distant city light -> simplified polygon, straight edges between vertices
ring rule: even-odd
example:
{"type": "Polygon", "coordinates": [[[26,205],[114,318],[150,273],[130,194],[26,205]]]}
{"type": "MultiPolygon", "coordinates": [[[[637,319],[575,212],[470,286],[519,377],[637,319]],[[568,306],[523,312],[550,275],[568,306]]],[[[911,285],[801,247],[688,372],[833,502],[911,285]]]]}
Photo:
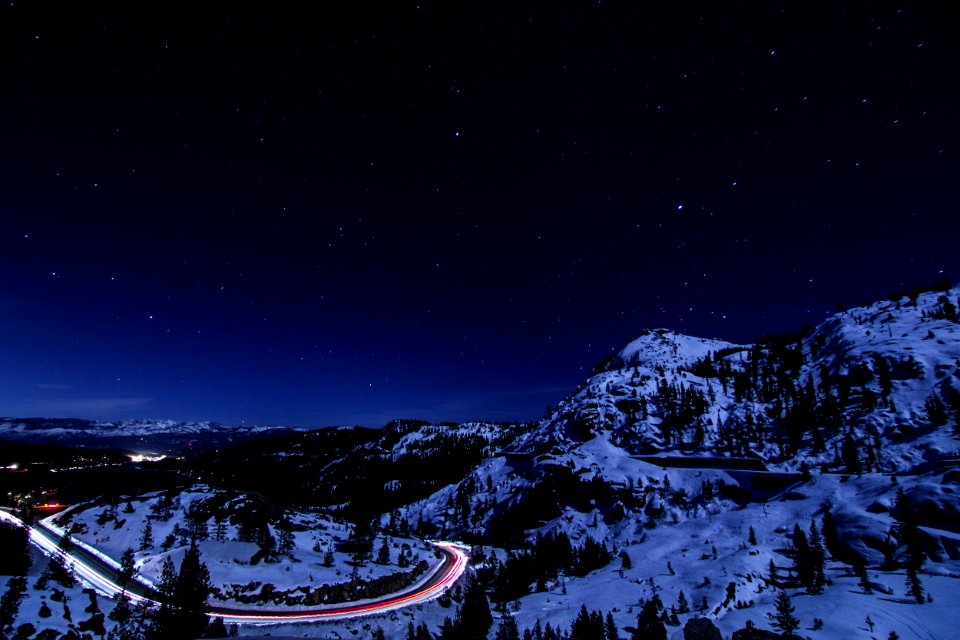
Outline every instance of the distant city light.
{"type": "Polygon", "coordinates": [[[149,453],[145,453],[141,454],[131,454],[129,455],[131,462],[135,463],[146,462],[157,462],[161,461],[166,458],[166,455],[160,455],[149,453]]]}

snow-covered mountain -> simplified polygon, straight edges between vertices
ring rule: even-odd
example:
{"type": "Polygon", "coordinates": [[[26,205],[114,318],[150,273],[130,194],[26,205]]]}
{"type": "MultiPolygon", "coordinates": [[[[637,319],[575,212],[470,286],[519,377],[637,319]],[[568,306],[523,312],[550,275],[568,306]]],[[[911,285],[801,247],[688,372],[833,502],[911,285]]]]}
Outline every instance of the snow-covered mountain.
{"type": "Polygon", "coordinates": [[[138,419],[121,421],[99,421],[65,418],[0,418],[0,439],[36,444],[44,443],[77,446],[111,446],[139,450],[143,449],[163,451],[174,450],[195,445],[202,448],[222,446],[253,437],[285,433],[291,430],[284,427],[243,425],[239,426],[227,425],[209,421],[195,422],[138,419]]]}
{"type": "MultiPolygon", "coordinates": [[[[591,376],[536,424],[394,422],[381,429],[342,428],[286,433],[225,448],[183,461],[185,472],[210,484],[248,491],[288,508],[287,518],[318,523],[339,532],[325,517],[345,518],[389,538],[445,537],[475,544],[473,575],[496,610],[488,637],[512,638],[509,621],[541,640],[546,628],[570,630],[570,640],[583,640],[590,611],[607,614],[622,638],[661,637],[643,625],[666,624],[666,638],[681,639],[687,622],[704,617],[727,639],[798,638],[769,632],[778,600],[790,597],[800,626],[793,632],[811,638],[954,638],[960,623],[954,604],[960,596],[960,481],[957,420],[960,413],[960,287],[882,301],[833,315],[801,335],[773,337],[745,345],[681,335],[665,329],[648,331],[597,366],[591,376]],[[822,579],[808,575],[814,559],[823,541],[822,579]]],[[[409,638],[409,624],[425,625],[415,638],[448,638],[471,598],[458,591],[447,598],[373,620],[346,621],[324,626],[290,625],[274,635],[370,638],[377,628],[388,638],[409,638]]],[[[89,527],[93,543],[112,544],[117,514],[89,527]]],[[[242,519],[245,503],[237,502],[234,515],[242,519]]],[[[216,489],[192,489],[210,499],[216,489]]],[[[240,629],[242,635],[259,636],[257,629],[240,629]]]]}
{"type": "MultiPolygon", "coordinates": [[[[772,609],[775,584],[767,579],[770,565],[789,567],[792,530],[829,517],[832,586],[826,592],[876,620],[881,615],[901,637],[945,637],[950,625],[936,627],[914,609],[888,611],[876,599],[850,598],[847,576],[855,565],[885,571],[870,578],[902,594],[904,541],[893,513],[898,489],[903,489],[907,507],[920,521],[931,576],[960,576],[957,415],[960,408],[960,326],[957,322],[960,288],[881,302],[836,314],[803,335],[772,338],[759,344],[739,345],[685,336],[665,330],[650,331],[601,364],[587,380],[542,421],[468,474],[464,479],[400,510],[407,519],[435,527],[439,534],[533,552],[536,536],[560,533],[578,545],[590,538],[635,559],[630,568],[619,568],[619,561],[589,575],[533,585],[517,601],[520,629],[540,619],[570,626],[579,608],[554,605],[571,601],[618,611],[625,625],[655,593],[667,604],[681,592],[708,603],[708,612],[727,636],[751,618],[765,627],[765,616],[744,610],[756,606],[762,613],[772,609]],[[749,526],[754,528],[757,545],[747,543],[749,526]],[[732,583],[736,598],[723,591],[732,583]]],[[[828,637],[852,637],[858,633],[851,620],[833,619],[828,637]]],[[[801,611],[808,621],[826,616],[821,600],[813,599],[801,611]]],[[[931,589],[951,598],[954,579],[937,580],[931,589]]]]}

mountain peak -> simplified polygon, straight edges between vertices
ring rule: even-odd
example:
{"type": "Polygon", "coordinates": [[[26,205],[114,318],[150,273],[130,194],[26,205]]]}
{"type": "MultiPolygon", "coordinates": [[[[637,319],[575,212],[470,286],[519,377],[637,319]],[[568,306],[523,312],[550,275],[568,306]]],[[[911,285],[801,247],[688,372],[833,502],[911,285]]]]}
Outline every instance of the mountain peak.
{"type": "Polygon", "coordinates": [[[688,366],[714,352],[739,346],[722,340],[690,336],[667,329],[659,328],[646,331],[639,337],[631,342],[613,358],[610,368],[641,367],[651,367],[662,366],[667,367],[688,366]]]}

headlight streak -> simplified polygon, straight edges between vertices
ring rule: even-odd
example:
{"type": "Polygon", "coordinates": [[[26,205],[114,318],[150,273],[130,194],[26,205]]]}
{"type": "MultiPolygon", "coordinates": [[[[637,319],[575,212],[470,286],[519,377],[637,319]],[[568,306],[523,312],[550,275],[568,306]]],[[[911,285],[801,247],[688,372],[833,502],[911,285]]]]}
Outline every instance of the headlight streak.
{"type": "MultiPolygon", "coordinates": [[[[428,541],[435,547],[447,555],[449,564],[438,580],[432,581],[432,575],[421,581],[414,591],[384,600],[319,609],[286,612],[272,611],[260,613],[240,613],[234,608],[212,605],[208,616],[222,618],[225,623],[265,625],[293,622],[332,621],[382,613],[430,601],[437,598],[460,578],[467,568],[469,547],[458,543],[442,541],[428,541]]],[[[157,601],[125,590],[82,560],[61,549],[48,537],[33,527],[28,527],[20,519],[5,511],[0,509],[0,520],[28,529],[30,542],[48,556],[61,558],[68,567],[72,568],[79,580],[93,588],[100,594],[111,598],[124,591],[133,602],[143,602],[159,606],[157,601]]]]}

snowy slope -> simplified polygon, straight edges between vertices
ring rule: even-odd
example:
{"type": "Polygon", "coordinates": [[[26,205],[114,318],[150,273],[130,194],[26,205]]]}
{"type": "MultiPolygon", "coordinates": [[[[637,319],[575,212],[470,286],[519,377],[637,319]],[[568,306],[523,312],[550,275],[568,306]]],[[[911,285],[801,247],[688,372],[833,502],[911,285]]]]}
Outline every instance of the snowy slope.
{"type": "MultiPolygon", "coordinates": [[[[111,505],[98,502],[82,504],[47,519],[47,525],[61,534],[70,529],[75,540],[98,550],[116,562],[127,549],[134,549],[138,573],[154,584],[159,581],[163,562],[170,557],[178,567],[189,544],[188,540],[193,530],[191,514],[200,512],[201,532],[199,545],[202,559],[209,568],[219,601],[236,605],[239,593],[254,597],[260,594],[290,592],[292,598],[303,595],[297,590],[346,582],[352,579],[370,580],[410,569],[423,559],[431,569],[440,562],[428,545],[414,539],[390,537],[387,546],[389,553],[384,563],[366,562],[354,571],[351,554],[340,549],[354,526],[321,514],[281,512],[256,496],[214,490],[204,486],[196,486],[174,495],[167,508],[159,504],[165,498],[163,493],[148,494],[111,505]],[[265,554],[261,551],[265,536],[276,549],[285,527],[293,534],[291,551],[265,554]],[[143,533],[149,525],[153,542],[143,544],[143,533]],[[406,562],[401,563],[400,554],[407,555],[406,562]]],[[[374,553],[384,543],[384,537],[373,540],[374,553]]],[[[286,604],[275,595],[267,603],[286,604]]]]}
{"type": "Polygon", "coordinates": [[[956,415],[960,393],[960,323],[942,316],[945,301],[960,307],[960,288],[875,304],[836,314],[804,335],[759,345],[737,345],[659,330],[646,333],[609,359],[546,419],[462,480],[402,510],[409,521],[426,521],[444,535],[511,545],[538,532],[563,531],[575,542],[589,536],[632,555],[635,566],[620,576],[619,561],[584,578],[571,578],[518,600],[520,628],[538,620],[569,626],[582,603],[613,610],[620,626],[634,624],[639,602],[652,596],[649,579],[668,607],[682,588],[689,602],[707,597],[708,613],[728,636],[748,619],[765,627],[775,591],[762,580],[772,559],[780,568],[791,565],[783,550],[791,545],[784,533],[832,511],[840,539],[827,598],[799,595],[794,603],[808,628],[814,617],[825,619],[821,637],[857,637],[867,614],[877,623],[876,637],[895,629],[901,637],[950,638],[958,619],[952,614],[937,619],[904,597],[902,557],[889,512],[899,485],[922,516],[929,557],[927,586],[935,604],[959,596],[960,487],[954,467],[958,458],[956,415]],[[897,597],[851,594],[850,559],[859,557],[872,569],[872,580],[897,597]],[[733,581],[745,608],[716,607],[733,581]],[[747,548],[747,524],[754,525],[759,540],[757,548],[747,548]],[[662,425],[680,414],[683,421],[672,425],[669,437],[662,425]],[[853,462],[843,453],[846,440],[853,441],[853,462]],[[671,559],[677,575],[667,573],[664,559],[671,559]],[[864,475],[849,479],[851,463],[864,475]],[[856,608],[859,618],[844,616],[845,608],[856,608]],[[812,410],[799,413],[806,398],[812,410]],[[888,558],[891,543],[899,555],[888,558]],[[704,494],[704,482],[716,488],[704,494]],[[901,474],[895,485],[890,472],[901,474]]]}

